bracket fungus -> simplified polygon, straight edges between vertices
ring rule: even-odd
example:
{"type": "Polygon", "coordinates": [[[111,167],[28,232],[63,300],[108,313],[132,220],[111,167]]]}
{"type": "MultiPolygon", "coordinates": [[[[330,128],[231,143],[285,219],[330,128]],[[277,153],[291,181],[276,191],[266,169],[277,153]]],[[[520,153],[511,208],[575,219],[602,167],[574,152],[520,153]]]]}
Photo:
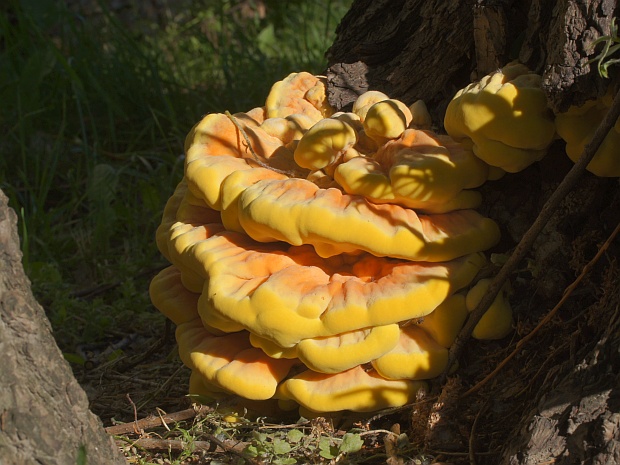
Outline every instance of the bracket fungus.
{"type": "MultiPolygon", "coordinates": [[[[476,339],[489,340],[500,339],[506,336],[511,331],[512,323],[512,309],[509,302],[506,297],[506,286],[504,286],[473,330],[472,335],[476,339]]],[[[473,311],[475,307],[479,304],[491,283],[490,279],[487,278],[479,280],[467,293],[466,298],[466,306],[469,311],[473,311]]]]}
{"type": "Polygon", "coordinates": [[[445,131],[457,141],[470,144],[475,155],[490,165],[512,173],[520,171],[544,156],[555,135],[555,127],[552,113],[547,105],[546,97],[541,87],[542,77],[532,72],[522,63],[513,62],[467,86],[456,94],[447,107],[444,122],[445,131]]]}
{"type": "Polygon", "coordinates": [[[377,92],[361,95],[352,113],[334,114],[325,102],[323,80],[305,73],[294,73],[273,86],[264,107],[246,113],[208,115],[191,130],[186,142],[185,176],[169,200],[157,233],[157,246],[172,265],[153,279],[150,289],[153,303],[178,326],[176,334],[181,359],[192,371],[190,392],[214,398],[234,394],[252,401],[271,402],[287,410],[296,407],[305,412],[371,411],[412,402],[425,381],[445,370],[448,349],[467,316],[464,294],[486,262],[483,252],[499,241],[498,225],[474,210],[481,196],[473,190],[489,178],[489,167],[449,137],[417,128],[429,122],[422,112],[414,119],[406,105],[377,92]],[[395,114],[398,120],[395,131],[373,131],[395,114]]]}
{"type": "MultiPolygon", "coordinates": [[[[611,107],[614,93],[608,91],[602,98],[588,101],[580,107],[573,106],[563,113],[556,114],[556,127],[558,135],[566,142],[566,153],[572,161],[576,162],[584,151],[586,146],[592,139],[597,128],[611,107]]],[[[620,120],[618,120],[606,136],[591,162],[587,165],[586,169],[597,176],[604,177],[620,177],[620,157],[618,148],[620,147],[620,120]]]]}
{"type": "Polygon", "coordinates": [[[403,103],[394,99],[388,99],[373,104],[368,110],[363,121],[363,126],[366,134],[375,141],[380,144],[392,139],[399,138],[411,122],[413,117],[408,107],[403,103]]]}
{"type": "Polygon", "coordinates": [[[294,158],[296,163],[301,167],[313,170],[322,169],[338,161],[341,156],[356,143],[357,139],[356,133],[352,126],[342,120],[331,118],[327,118],[319,121],[303,134],[294,152],[294,158]]]}
{"type": "Polygon", "coordinates": [[[455,210],[478,208],[481,199],[480,194],[470,189],[481,186],[488,178],[488,165],[475,157],[471,151],[456,143],[449,136],[441,136],[428,131],[413,129],[407,129],[396,138],[387,142],[371,157],[356,157],[339,165],[335,171],[334,177],[347,193],[361,195],[377,204],[396,204],[427,213],[445,213],[455,210]]]}
{"type": "Polygon", "coordinates": [[[290,73],[284,80],[275,83],[272,88],[266,100],[265,107],[266,118],[285,117],[295,114],[300,114],[308,116],[314,120],[317,121],[332,113],[326,98],[325,85],[325,79],[306,72],[290,73]]]}

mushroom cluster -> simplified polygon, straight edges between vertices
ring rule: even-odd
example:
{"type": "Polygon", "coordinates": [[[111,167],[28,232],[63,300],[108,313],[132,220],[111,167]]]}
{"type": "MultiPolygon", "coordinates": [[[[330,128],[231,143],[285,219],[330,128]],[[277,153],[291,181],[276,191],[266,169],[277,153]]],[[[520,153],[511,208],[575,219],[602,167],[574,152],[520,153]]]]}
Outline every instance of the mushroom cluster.
{"type": "MultiPolygon", "coordinates": [[[[492,176],[493,168],[476,156],[468,146],[426,129],[431,121],[422,102],[408,106],[377,91],[361,95],[350,113],[334,113],[325,100],[325,81],[308,73],[294,73],[274,85],[263,107],[236,114],[208,114],[191,130],[186,141],[185,176],[168,202],[157,235],[157,246],[172,265],[153,279],[150,289],[153,304],[177,325],[176,335],[181,359],[192,371],[189,392],[212,398],[233,394],[253,401],[271,401],[283,409],[299,408],[305,415],[342,411],[372,411],[410,403],[425,381],[446,369],[448,351],[479,292],[479,285],[467,290],[485,262],[484,252],[499,240],[499,227],[475,210],[482,198],[475,189],[492,176]]],[[[510,328],[510,306],[501,301],[491,316],[477,334],[481,338],[503,337],[510,328]]]]}
{"type": "MultiPolygon", "coordinates": [[[[600,98],[587,101],[582,106],[571,106],[567,111],[554,113],[549,109],[542,85],[542,77],[523,64],[515,61],[458,91],[450,102],[446,110],[444,121],[444,129],[455,140],[471,149],[475,155],[490,165],[489,179],[498,179],[507,172],[514,173],[524,169],[544,156],[556,135],[566,142],[566,153],[573,162],[577,161],[584,151],[586,146],[593,138],[595,131],[611,107],[615,90],[614,86],[609,86],[608,92],[600,98]]],[[[600,177],[620,177],[620,159],[617,155],[620,144],[620,119],[607,135],[591,161],[587,166],[587,170],[600,177]]]]}
{"type": "MultiPolygon", "coordinates": [[[[587,101],[582,106],[571,106],[566,112],[557,114],[555,122],[558,135],[566,142],[566,153],[573,162],[577,161],[584,151],[587,144],[593,139],[595,131],[611,107],[613,100],[612,86],[602,98],[587,101]]],[[[620,177],[620,159],[618,147],[620,147],[620,118],[608,133],[591,161],[587,166],[587,170],[600,177],[620,177]]]]}
{"type": "Polygon", "coordinates": [[[495,167],[497,177],[506,172],[513,173],[524,169],[544,156],[555,135],[555,127],[553,114],[548,107],[546,97],[541,86],[542,80],[541,76],[531,71],[527,66],[515,61],[471,84],[458,92],[449,104],[444,119],[444,126],[447,133],[455,139],[471,146],[474,153],[484,161],[495,167]]]}

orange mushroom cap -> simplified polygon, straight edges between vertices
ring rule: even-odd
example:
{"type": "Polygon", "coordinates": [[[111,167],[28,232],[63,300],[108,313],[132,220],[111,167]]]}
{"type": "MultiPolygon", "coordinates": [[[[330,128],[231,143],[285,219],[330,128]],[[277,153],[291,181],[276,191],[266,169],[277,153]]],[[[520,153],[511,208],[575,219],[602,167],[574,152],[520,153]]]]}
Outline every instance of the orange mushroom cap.
{"type": "Polygon", "coordinates": [[[289,378],[280,385],[277,393],[280,398],[293,400],[311,411],[326,412],[334,412],[344,410],[363,412],[401,406],[413,401],[418,391],[426,386],[425,382],[405,380],[388,380],[378,375],[374,370],[366,371],[360,365],[349,370],[335,374],[329,374],[317,373],[309,370],[289,378]]]}
{"type": "Polygon", "coordinates": [[[432,378],[442,373],[448,364],[448,350],[436,342],[431,336],[416,325],[410,325],[402,328],[400,338],[395,348],[373,361],[372,365],[380,375],[387,379],[408,379],[419,380],[432,378]]]}
{"type": "Polygon", "coordinates": [[[254,168],[247,170],[240,170],[232,172],[222,180],[220,187],[220,205],[222,223],[227,230],[233,231],[244,232],[244,230],[240,223],[240,206],[239,199],[245,190],[249,187],[262,180],[269,179],[288,179],[285,175],[265,168],[254,168]]]}
{"type": "Polygon", "coordinates": [[[231,116],[217,113],[208,115],[192,129],[186,140],[185,176],[189,189],[196,197],[201,198],[211,207],[219,211],[219,188],[225,177],[237,170],[247,170],[262,165],[280,169],[287,169],[294,165],[291,152],[285,147],[282,141],[266,132],[252,118],[244,118],[242,113],[231,116]],[[246,135],[250,143],[249,147],[245,137],[246,135]],[[283,162],[285,167],[280,166],[283,162]]]}
{"type": "Polygon", "coordinates": [[[205,285],[199,304],[199,312],[202,318],[218,329],[229,332],[247,329],[256,335],[270,339],[282,347],[289,347],[305,339],[330,336],[365,328],[395,323],[427,315],[450,294],[469,283],[484,263],[484,258],[478,253],[444,263],[432,263],[389,260],[362,254],[352,266],[336,257],[331,260],[320,259],[309,247],[284,248],[279,244],[258,244],[244,235],[222,230],[207,237],[208,230],[186,227],[187,238],[182,233],[171,238],[171,246],[179,257],[191,258],[190,268],[203,277],[205,285]]]}
{"type": "Polygon", "coordinates": [[[333,112],[326,99],[325,94],[325,86],[324,79],[305,72],[292,73],[282,80],[275,83],[272,87],[266,99],[266,112],[267,118],[271,118],[286,117],[293,114],[303,114],[308,116],[317,121],[329,115],[333,112]]]}
{"type": "Polygon", "coordinates": [[[199,294],[193,293],[187,290],[182,284],[180,272],[176,267],[171,266],[166,268],[156,275],[151,282],[149,289],[149,293],[153,304],[156,308],[174,323],[178,325],[197,319],[199,316],[197,309],[199,294]]]}
{"type": "Polygon", "coordinates": [[[259,400],[272,398],[280,381],[284,379],[295,362],[292,360],[268,358],[261,350],[254,348],[250,345],[247,332],[243,332],[220,336],[213,336],[202,327],[190,321],[177,327],[176,335],[179,346],[179,353],[182,360],[187,366],[199,374],[205,384],[214,386],[215,390],[222,389],[249,399],[259,400]]]}
{"type": "Polygon", "coordinates": [[[443,261],[490,248],[499,240],[499,228],[493,221],[472,210],[455,211],[439,215],[418,215],[415,211],[397,205],[385,204],[377,205],[371,203],[362,196],[344,194],[336,189],[323,189],[304,179],[263,180],[246,189],[240,196],[240,224],[249,236],[260,242],[283,241],[293,245],[311,244],[321,256],[327,257],[343,253],[354,253],[365,251],[375,255],[423,261],[443,261]]]}
{"type": "Polygon", "coordinates": [[[482,197],[478,192],[467,190],[479,186],[486,181],[489,166],[447,136],[440,136],[428,131],[407,129],[399,138],[386,143],[371,157],[357,157],[343,163],[336,168],[334,177],[347,193],[361,195],[374,203],[391,203],[431,213],[443,213],[458,209],[476,208],[480,203],[482,197]]]}

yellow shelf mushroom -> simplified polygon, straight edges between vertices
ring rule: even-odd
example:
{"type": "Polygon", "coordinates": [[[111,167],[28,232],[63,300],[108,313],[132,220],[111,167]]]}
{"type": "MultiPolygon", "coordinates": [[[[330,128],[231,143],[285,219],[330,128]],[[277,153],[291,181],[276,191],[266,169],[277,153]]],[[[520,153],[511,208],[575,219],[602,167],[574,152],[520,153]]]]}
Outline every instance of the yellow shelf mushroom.
{"type": "Polygon", "coordinates": [[[281,81],[279,81],[273,85],[267,97],[265,106],[267,118],[276,118],[280,117],[284,118],[294,114],[302,114],[311,118],[315,121],[319,121],[333,112],[326,99],[324,78],[318,77],[306,72],[300,72],[298,73],[292,73],[281,81]]]}
{"type": "Polygon", "coordinates": [[[411,122],[413,118],[410,109],[403,103],[394,99],[388,99],[373,104],[368,110],[363,121],[363,126],[366,134],[380,144],[396,138],[400,137],[411,122]]]}
{"type": "Polygon", "coordinates": [[[187,136],[184,178],[167,202],[155,242],[172,265],[154,277],[149,290],[154,305],[176,324],[180,358],[191,370],[190,393],[215,399],[232,394],[245,398],[249,406],[265,405],[314,414],[347,410],[364,412],[411,403],[425,380],[445,370],[448,349],[466,317],[464,293],[486,262],[483,252],[499,240],[499,226],[473,209],[480,203],[480,194],[472,190],[488,180],[491,169],[452,139],[413,127],[430,124],[428,112],[417,102],[413,116],[406,104],[372,91],[359,97],[352,112],[335,114],[326,102],[324,80],[306,73],[293,73],[272,87],[265,105],[245,113],[206,115],[187,136]]]}
{"type": "Polygon", "coordinates": [[[555,135],[553,116],[547,106],[546,98],[541,86],[541,77],[531,71],[524,65],[517,62],[513,62],[459,91],[448,105],[444,120],[444,126],[447,133],[457,141],[471,140],[473,153],[490,165],[512,173],[522,170],[544,156],[555,135]]]}
{"type": "Polygon", "coordinates": [[[210,334],[203,326],[194,321],[178,325],[176,332],[176,338],[179,345],[179,355],[184,364],[193,370],[217,390],[233,393],[252,400],[263,400],[272,398],[280,381],[286,376],[295,362],[294,360],[269,358],[264,352],[251,346],[248,333],[240,332],[218,336],[210,334]]]}
{"type": "Polygon", "coordinates": [[[437,307],[429,314],[417,321],[417,325],[430,335],[434,340],[445,348],[449,348],[453,343],[466,320],[468,315],[468,310],[466,306],[465,296],[460,292],[449,297],[437,307]]]}
{"type": "Polygon", "coordinates": [[[338,161],[343,154],[356,143],[357,139],[356,133],[352,126],[342,120],[331,118],[326,118],[318,122],[309,129],[301,138],[294,152],[294,157],[295,161],[300,167],[314,170],[324,168],[338,161]]]}
{"type": "Polygon", "coordinates": [[[432,378],[441,374],[448,365],[448,350],[437,342],[427,333],[416,325],[410,325],[402,328],[398,343],[392,350],[372,361],[372,365],[379,374],[387,379],[408,379],[419,380],[432,378]]]}
{"type": "Polygon", "coordinates": [[[293,245],[311,244],[320,256],[327,257],[348,253],[368,252],[374,255],[433,262],[446,261],[466,254],[488,249],[499,241],[499,229],[495,222],[470,209],[453,211],[439,215],[424,215],[398,205],[370,203],[365,197],[345,195],[337,189],[322,189],[307,180],[299,179],[265,180],[248,187],[239,198],[239,215],[240,225],[249,236],[260,242],[283,241],[293,245]]]}
{"type": "Polygon", "coordinates": [[[280,398],[293,400],[310,411],[319,412],[335,412],[345,410],[357,412],[366,412],[404,405],[413,401],[419,389],[426,386],[424,382],[405,380],[387,380],[374,371],[367,371],[360,366],[348,370],[335,374],[327,374],[319,373],[308,370],[285,380],[280,386],[278,394],[280,398]]]}
{"type": "MultiPolygon", "coordinates": [[[[613,94],[609,91],[605,96],[597,100],[591,100],[579,107],[573,106],[563,113],[556,114],[556,126],[558,135],[566,141],[566,153],[573,162],[577,161],[584,151],[585,147],[592,139],[597,128],[609,110],[613,100],[613,94]]],[[[591,161],[585,169],[600,177],[620,177],[620,118],[607,135],[591,161]]]]}
{"type": "Polygon", "coordinates": [[[324,373],[338,373],[363,364],[368,363],[393,349],[398,342],[400,332],[398,324],[392,324],[361,329],[330,336],[303,340],[297,344],[297,351],[299,359],[311,370],[324,373]]]}
{"type": "Polygon", "coordinates": [[[257,335],[271,340],[282,347],[290,347],[304,339],[331,336],[365,328],[396,323],[423,316],[431,312],[447,297],[470,282],[485,262],[481,254],[471,254],[444,263],[415,262],[381,258],[366,254],[357,258],[353,266],[338,260],[326,260],[318,257],[310,247],[293,248],[257,243],[246,236],[234,232],[220,231],[209,237],[205,234],[195,234],[194,228],[186,228],[189,238],[181,234],[172,238],[172,246],[178,252],[173,255],[173,262],[182,265],[181,273],[187,267],[202,277],[204,284],[198,306],[199,315],[214,327],[226,332],[232,332],[246,329],[257,335]],[[194,255],[190,264],[183,258],[194,255]]]}
{"type": "Polygon", "coordinates": [[[376,103],[386,100],[390,100],[388,96],[382,92],[374,90],[371,90],[364,93],[357,98],[353,104],[352,112],[358,116],[362,122],[363,122],[369,109],[376,103]]]}
{"type": "MultiPolygon", "coordinates": [[[[511,332],[512,324],[512,309],[509,302],[506,297],[506,292],[503,288],[473,330],[472,335],[475,338],[485,340],[501,339],[511,332]]],[[[466,304],[468,311],[473,311],[482,299],[492,281],[489,279],[480,279],[468,292],[466,298],[466,304]]]]}
{"type": "Polygon", "coordinates": [[[449,137],[415,129],[407,129],[397,138],[386,143],[371,157],[356,157],[341,164],[335,169],[334,178],[346,193],[360,195],[377,204],[396,204],[427,213],[446,213],[454,210],[477,208],[481,201],[481,195],[472,189],[481,185],[488,179],[488,165],[473,155],[471,151],[458,144],[449,137]]]}
{"type": "Polygon", "coordinates": [[[151,282],[149,292],[152,302],[155,307],[175,324],[178,325],[200,318],[197,310],[200,294],[191,292],[184,287],[181,280],[181,273],[179,269],[173,266],[166,268],[156,275],[151,282]]]}

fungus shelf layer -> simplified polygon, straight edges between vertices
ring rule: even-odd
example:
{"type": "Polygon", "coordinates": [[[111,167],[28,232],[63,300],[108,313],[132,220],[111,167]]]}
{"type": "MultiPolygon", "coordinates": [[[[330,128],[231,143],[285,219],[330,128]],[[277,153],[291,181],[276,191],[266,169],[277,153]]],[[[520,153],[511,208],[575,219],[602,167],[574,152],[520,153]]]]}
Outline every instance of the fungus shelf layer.
{"type": "Polygon", "coordinates": [[[334,113],[326,103],[324,78],[296,72],[273,86],[264,106],[242,114],[209,114],[192,129],[186,140],[185,176],[169,200],[157,233],[157,246],[172,265],[153,279],[150,290],[154,305],[176,324],[181,360],[191,369],[190,392],[213,398],[235,394],[250,400],[278,403],[284,410],[296,405],[305,412],[371,411],[411,402],[426,380],[445,370],[447,351],[467,316],[466,291],[485,262],[483,252],[499,240],[498,225],[473,209],[480,203],[480,194],[474,190],[488,179],[492,169],[466,146],[415,125],[430,126],[423,102],[410,107],[375,91],[361,96],[350,113],[334,113]]]}

